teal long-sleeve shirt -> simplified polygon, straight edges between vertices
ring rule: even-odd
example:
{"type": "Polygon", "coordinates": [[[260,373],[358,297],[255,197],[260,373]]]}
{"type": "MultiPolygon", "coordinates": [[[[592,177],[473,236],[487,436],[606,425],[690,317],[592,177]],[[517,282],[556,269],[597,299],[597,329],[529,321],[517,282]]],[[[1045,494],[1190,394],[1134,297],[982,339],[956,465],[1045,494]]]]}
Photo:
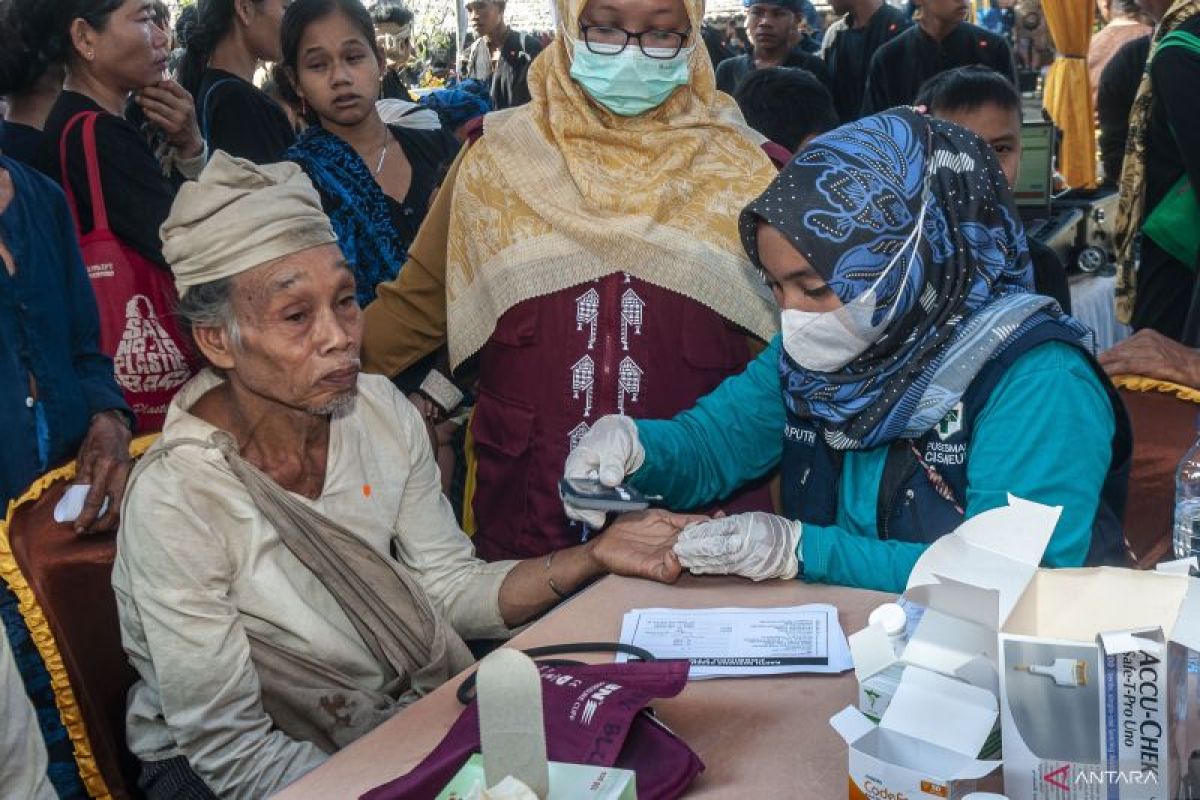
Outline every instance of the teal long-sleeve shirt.
{"type": "MultiPolygon", "coordinates": [[[[1052,341],[1032,349],[1013,364],[998,383],[978,417],[967,455],[966,517],[1007,504],[1008,493],[1049,505],[1061,505],[1064,509],[1042,561],[1048,567],[1082,566],[1091,543],[1091,528],[1110,463],[1115,421],[1109,397],[1083,354],[1069,345],[1052,341]]],[[[778,371],[780,340],[778,336],[743,372],[730,378],[690,409],[669,420],[641,420],[636,423],[647,459],[630,481],[644,492],[662,495],[669,508],[694,508],[717,502],[744,484],[770,472],[781,460],[786,415],[778,371]]],[[[904,590],[911,570],[927,544],[878,539],[876,511],[887,447],[845,453],[836,522],[828,526],[804,524],[799,552],[805,580],[897,592],[904,590]]]]}

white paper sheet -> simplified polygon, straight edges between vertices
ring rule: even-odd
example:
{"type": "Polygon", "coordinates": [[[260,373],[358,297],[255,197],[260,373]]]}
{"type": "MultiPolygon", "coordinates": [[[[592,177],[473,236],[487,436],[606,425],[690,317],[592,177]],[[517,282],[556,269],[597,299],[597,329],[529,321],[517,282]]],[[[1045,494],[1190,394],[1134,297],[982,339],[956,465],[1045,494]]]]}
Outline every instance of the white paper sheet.
{"type": "MultiPolygon", "coordinates": [[[[58,524],[75,522],[81,514],[88,494],[91,488],[90,484],[77,484],[69,487],[65,490],[59,502],[54,509],[54,519],[58,524]]],[[[107,496],[103,502],[98,516],[103,516],[108,509],[109,501],[107,496]]]]}
{"type": "MultiPolygon", "coordinates": [[[[824,603],[783,608],[635,609],[624,615],[620,642],[644,648],[660,659],[688,659],[691,663],[690,679],[806,673],[830,674],[843,672],[853,667],[846,638],[840,626],[836,607],[824,603]]],[[[616,659],[622,663],[629,659],[623,653],[616,659]]]]}

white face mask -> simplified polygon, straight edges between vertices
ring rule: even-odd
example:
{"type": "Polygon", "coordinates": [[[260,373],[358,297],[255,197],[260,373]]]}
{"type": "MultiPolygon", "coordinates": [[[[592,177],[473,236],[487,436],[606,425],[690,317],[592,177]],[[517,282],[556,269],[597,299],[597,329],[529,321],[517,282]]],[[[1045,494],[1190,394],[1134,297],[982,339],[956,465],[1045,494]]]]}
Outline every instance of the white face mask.
{"type": "Polygon", "coordinates": [[[813,312],[785,309],[781,312],[782,345],[789,357],[801,368],[815,372],[831,373],[842,369],[879,340],[894,317],[897,304],[893,305],[877,325],[872,323],[876,310],[877,289],[906,248],[912,248],[901,285],[906,283],[916,257],[927,205],[927,201],[922,207],[913,231],[873,285],[853,300],[832,311],[824,312],[813,312]]]}
{"type": "Polygon", "coordinates": [[[876,309],[874,288],[870,288],[850,303],[830,312],[809,312],[790,309],[783,309],[781,321],[783,348],[796,364],[807,370],[828,373],[841,369],[867,350],[883,332],[890,320],[890,316],[878,325],[870,324],[876,309]]]}

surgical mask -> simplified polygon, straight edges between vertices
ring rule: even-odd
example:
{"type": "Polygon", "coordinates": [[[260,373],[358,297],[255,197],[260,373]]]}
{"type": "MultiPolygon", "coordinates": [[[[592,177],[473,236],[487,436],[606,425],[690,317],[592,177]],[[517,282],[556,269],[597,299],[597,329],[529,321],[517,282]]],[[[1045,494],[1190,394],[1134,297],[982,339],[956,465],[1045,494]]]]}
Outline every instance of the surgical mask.
{"type": "Polygon", "coordinates": [[[583,41],[572,38],[574,56],[569,74],[597,102],[616,115],[629,117],[636,116],[656,108],[666,101],[675,89],[689,82],[688,63],[693,47],[684,48],[672,58],[659,59],[649,57],[643,53],[636,43],[631,41],[623,51],[614,55],[604,55],[591,52],[583,41]]]}
{"type": "Polygon", "coordinates": [[[891,316],[877,325],[870,324],[876,310],[875,291],[873,287],[851,302],[831,312],[808,312],[790,309],[783,310],[781,321],[783,348],[797,365],[809,371],[828,373],[840,370],[868,349],[884,331],[891,316]]]}
{"type": "Polygon", "coordinates": [[[824,312],[808,312],[784,308],[781,315],[782,344],[786,353],[801,368],[815,372],[830,373],[842,369],[878,341],[894,317],[897,304],[893,303],[887,314],[877,323],[872,323],[877,307],[877,291],[883,280],[895,266],[899,257],[911,246],[911,252],[900,286],[906,283],[916,257],[925,217],[926,201],[922,207],[914,230],[871,287],[851,301],[832,311],[824,312]]]}

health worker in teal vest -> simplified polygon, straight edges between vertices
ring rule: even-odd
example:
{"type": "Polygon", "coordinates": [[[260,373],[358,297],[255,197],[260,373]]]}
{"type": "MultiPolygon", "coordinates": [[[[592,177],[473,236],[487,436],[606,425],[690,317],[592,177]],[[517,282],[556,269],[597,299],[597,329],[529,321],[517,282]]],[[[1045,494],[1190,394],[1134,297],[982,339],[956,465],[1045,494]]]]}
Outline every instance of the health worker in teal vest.
{"type": "MultiPolygon", "coordinates": [[[[899,108],[826,133],[803,150],[741,217],[742,242],[782,308],[782,334],[741,374],[728,379],[691,409],[669,420],[600,419],[567,459],[566,477],[598,477],[606,484],[628,483],[676,508],[700,508],[781,467],[783,517],[759,512],[715,519],[684,530],[674,551],[693,573],[737,574],[755,579],[790,578],[900,592],[923,549],[973,515],[1006,504],[1008,494],[1064,508],[1043,560],[1051,568],[1120,562],[1131,431],[1123,407],[1092,356],[1091,331],[1034,291],[1026,239],[1003,173],[987,143],[963,128],[899,108]]],[[[599,527],[598,514],[567,506],[568,515],[599,527]]]]}

